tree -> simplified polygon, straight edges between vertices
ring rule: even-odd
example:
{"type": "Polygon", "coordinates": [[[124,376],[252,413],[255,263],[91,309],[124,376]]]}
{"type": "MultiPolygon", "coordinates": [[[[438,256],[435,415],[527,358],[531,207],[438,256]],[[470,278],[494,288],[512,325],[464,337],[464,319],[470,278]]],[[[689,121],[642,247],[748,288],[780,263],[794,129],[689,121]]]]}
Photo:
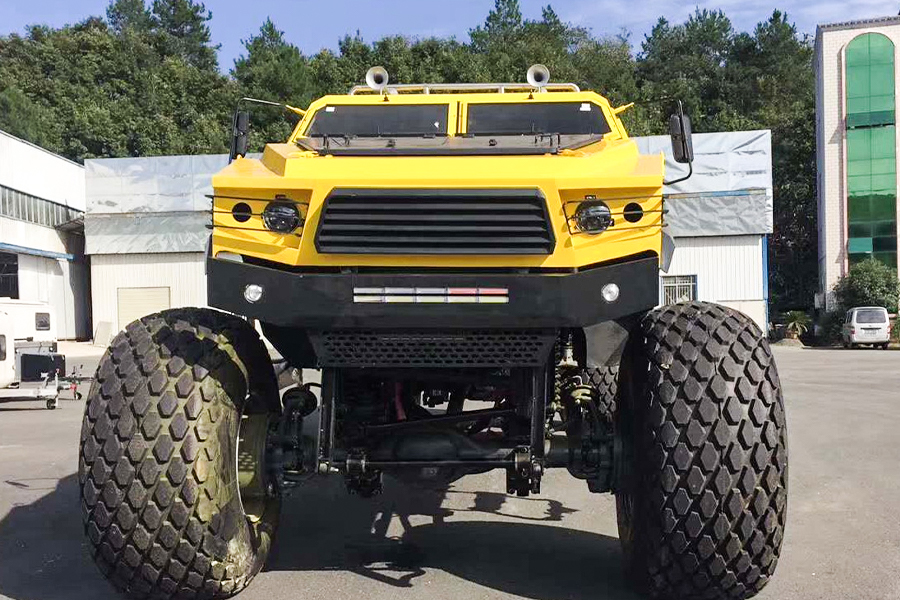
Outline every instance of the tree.
{"type": "Polygon", "coordinates": [[[153,0],[151,16],[159,47],[162,55],[181,58],[188,64],[201,70],[215,71],[217,67],[216,52],[220,46],[211,44],[211,36],[208,23],[212,18],[212,13],[201,3],[197,3],[192,0],[153,0]]]}
{"type": "MultiPolygon", "coordinates": [[[[285,41],[283,33],[268,18],[261,27],[258,34],[243,42],[246,52],[237,59],[231,73],[241,91],[240,95],[305,107],[313,100],[308,62],[296,46],[285,41]]],[[[287,139],[293,124],[282,109],[256,106],[252,109],[251,148],[260,150],[267,141],[287,139]]]]}
{"type": "Polygon", "coordinates": [[[106,11],[107,22],[114,31],[120,34],[130,30],[138,32],[148,32],[153,26],[153,20],[150,13],[145,4],[144,0],[112,0],[106,11]]]}
{"type": "MultiPolygon", "coordinates": [[[[662,18],[644,41],[637,65],[641,96],[645,101],[663,97],[681,98],[697,132],[771,128],[773,136],[774,231],[769,241],[772,303],[775,311],[810,307],[817,285],[817,242],[815,176],[815,111],[813,50],[808,36],[799,35],[784,13],[777,10],[751,33],[735,33],[730,22],[721,11],[698,10],[682,25],[672,25],[662,18]]],[[[651,103],[635,112],[634,133],[661,133],[665,105],[651,103]]]]}
{"type": "Polygon", "coordinates": [[[20,89],[14,86],[10,86],[0,92],[0,129],[21,138],[41,146],[47,147],[55,143],[58,133],[54,129],[52,114],[46,108],[30,98],[20,89]]]}
{"type": "Polygon", "coordinates": [[[854,264],[847,274],[840,278],[835,285],[833,290],[836,301],[842,310],[860,306],[882,306],[892,313],[896,313],[898,309],[898,299],[900,299],[900,282],[895,268],[887,265],[873,258],[854,264]]]}
{"type": "Polygon", "coordinates": [[[742,66],[736,77],[736,90],[745,92],[733,94],[731,103],[750,113],[761,126],[772,130],[773,142],[775,210],[773,234],[770,238],[771,286],[773,304],[781,309],[808,307],[818,287],[815,162],[815,110],[813,50],[809,37],[800,35],[785,13],[776,10],[767,21],[758,25],[753,35],[743,34],[736,41],[734,57],[742,66]]]}
{"type": "Polygon", "coordinates": [[[237,92],[235,85],[217,71],[214,62],[196,60],[205,54],[215,59],[215,49],[210,45],[203,6],[180,0],[181,8],[200,16],[199,25],[177,26],[180,9],[161,19],[163,1],[156,2],[154,14],[139,0],[114,0],[107,11],[108,22],[96,16],[62,28],[31,27],[22,35],[0,36],[0,126],[75,161],[93,157],[151,155],[226,151],[230,118],[237,92]],[[160,40],[173,40],[189,30],[200,34],[185,36],[196,48],[182,47],[185,56],[166,50],[160,40]]]}
{"type": "MultiPolygon", "coordinates": [[[[729,103],[729,59],[735,34],[731,22],[722,12],[697,9],[683,25],[672,25],[662,17],[643,42],[638,59],[637,69],[644,99],[675,98],[682,100],[686,111],[691,117],[697,131],[717,131],[745,128],[729,103]]],[[[656,120],[662,128],[664,114],[660,114],[656,120]]],[[[666,104],[658,104],[660,110],[667,109],[666,104]]]]}

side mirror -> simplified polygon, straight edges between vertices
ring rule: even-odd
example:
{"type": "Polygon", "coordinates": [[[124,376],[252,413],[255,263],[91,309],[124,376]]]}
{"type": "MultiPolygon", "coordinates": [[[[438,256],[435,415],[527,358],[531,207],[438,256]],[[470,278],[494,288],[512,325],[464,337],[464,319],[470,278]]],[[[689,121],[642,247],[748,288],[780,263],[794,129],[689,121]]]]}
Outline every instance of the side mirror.
{"type": "Polygon", "coordinates": [[[669,130],[670,134],[674,160],[678,163],[691,164],[694,157],[692,145],[692,135],[690,118],[684,114],[680,102],[678,108],[678,112],[670,116],[669,123],[669,130]]]}
{"type": "Polygon", "coordinates": [[[249,129],[249,112],[239,110],[234,113],[233,121],[230,157],[230,161],[238,157],[242,157],[247,154],[249,143],[248,133],[249,129]]]}

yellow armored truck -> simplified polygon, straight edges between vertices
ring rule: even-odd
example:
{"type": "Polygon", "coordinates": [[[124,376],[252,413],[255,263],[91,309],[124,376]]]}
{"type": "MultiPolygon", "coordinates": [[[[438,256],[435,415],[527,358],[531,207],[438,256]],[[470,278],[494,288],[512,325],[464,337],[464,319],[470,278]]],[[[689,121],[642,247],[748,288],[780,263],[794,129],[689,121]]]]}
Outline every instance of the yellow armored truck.
{"type": "MultiPolygon", "coordinates": [[[[231,163],[214,177],[207,272],[209,308],[172,309],[134,321],[114,339],[98,368],[86,408],[80,444],[79,477],[85,531],[98,566],[117,588],[134,598],[222,598],[240,592],[260,570],[272,545],[284,494],[328,476],[344,478],[348,492],[370,497],[387,485],[417,485],[443,489],[467,474],[501,471],[510,495],[540,494],[547,469],[564,468],[596,493],[613,492],[628,573],[649,598],[750,598],[766,584],[775,570],[785,525],[787,484],[786,427],[779,380],[766,338],[749,317],[725,307],[696,301],[659,307],[659,275],[673,249],[665,232],[664,157],[641,155],[619,117],[628,106],[614,107],[601,95],[550,81],[546,67],[531,67],[525,84],[390,84],[384,68],[370,69],[366,86],[316,100],[304,111],[287,142],[267,144],[260,159],[247,157],[248,112],[235,112],[231,163]],[[280,387],[272,359],[258,332],[277,350],[277,369],[294,373],[293,384],[280,387]],[[319,368],[321,380],[305,382],[298,373],[319,368]]],[[[675,161],[692,163],[690,120],[678,109],[669,122],[675,161]]]]}

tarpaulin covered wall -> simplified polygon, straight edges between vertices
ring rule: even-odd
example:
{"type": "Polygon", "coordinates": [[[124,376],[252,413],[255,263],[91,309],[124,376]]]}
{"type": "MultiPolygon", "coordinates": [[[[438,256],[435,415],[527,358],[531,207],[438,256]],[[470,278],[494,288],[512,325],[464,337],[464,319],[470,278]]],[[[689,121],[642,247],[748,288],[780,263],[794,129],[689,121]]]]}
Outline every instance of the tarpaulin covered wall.
{"type": "Polygon", "coordinates": [[[85,161],[86,177],[87,212],[85,216],[86,254],[153,253],[204,252],[209,232],[211,200],[206,196],[212,193],[211,177],[228,164],[228,155],[198,155],[137,158],[91,159],[85,161]]]}
{"type": "MultiPolygon", "coordinates": [[[[771,132],[767,130],[693,134],[694,155],[693,174],[687,181],[665,186],[668,233],[676,237],[763,234],[772,233],[773,224],[772,165],[771,132]]],[[[688,174],[688,166],[673,161],[669,136],[652,136],[635,139],[641,152],[645,154],[666,153],[666,180],[675,180],[688,174]]]]}

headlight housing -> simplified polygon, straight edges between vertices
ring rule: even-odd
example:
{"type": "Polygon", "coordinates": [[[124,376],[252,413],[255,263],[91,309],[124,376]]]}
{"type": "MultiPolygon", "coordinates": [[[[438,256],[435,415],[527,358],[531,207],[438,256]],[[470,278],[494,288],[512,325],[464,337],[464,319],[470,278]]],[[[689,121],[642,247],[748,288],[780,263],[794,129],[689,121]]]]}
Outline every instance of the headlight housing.
{"type": "Polygon", "coordinates": [[[276,201],[267,205],[263,212],[263,221],[266,228],[272,231],[280,233],[291,233],[303,223],[296,205],[292,203],[276,201]]]}
{"type": "Polygon", "coordinates": [[[579,232],[595,235],[601,233],[610,227],[614,225],[614,220],[611,214],[610,208],[603,202],[599,200],[587,200],[584,202],[580,203],[575,213],[574,218],[576,226],[579,232]]]}

